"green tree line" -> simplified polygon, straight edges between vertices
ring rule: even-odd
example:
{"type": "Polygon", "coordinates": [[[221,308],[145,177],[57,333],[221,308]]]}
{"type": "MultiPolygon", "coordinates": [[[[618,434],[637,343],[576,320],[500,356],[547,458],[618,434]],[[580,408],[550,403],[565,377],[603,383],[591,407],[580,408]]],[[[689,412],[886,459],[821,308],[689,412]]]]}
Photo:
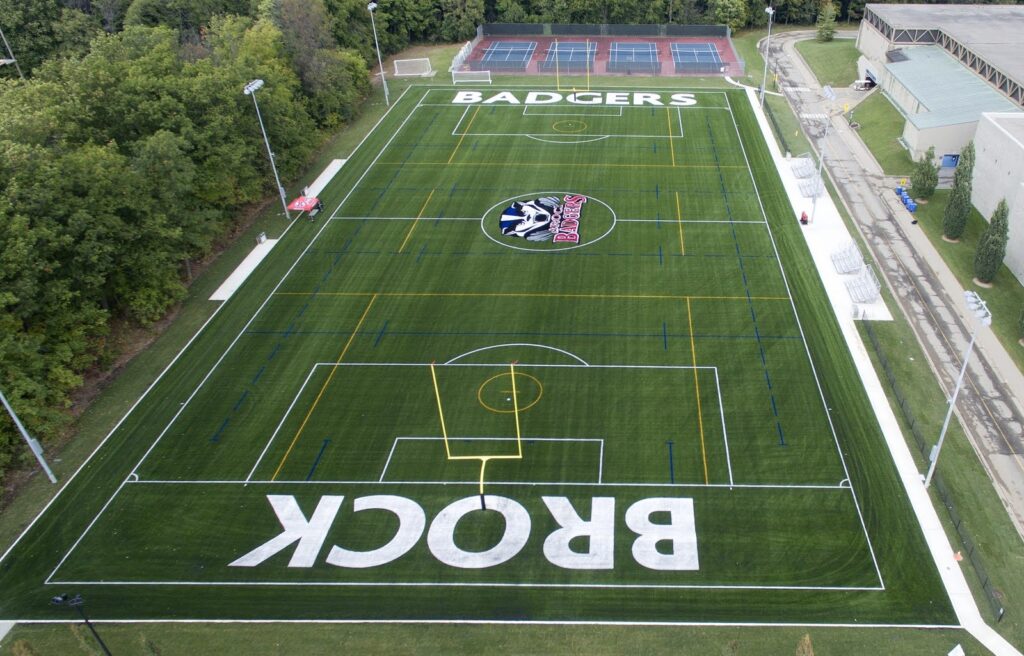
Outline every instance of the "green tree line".
{"type": "MultiPolygon", "coordinates": [[[[241,207],[266,198],[272,180],[252,102],[241,90],[254,77],[267,81],[259,97],[271,141],[278,146],[277,162],[284,178],[295,177],[323,137],[355,116],[369,89],[369,71],[361,53],[339,45],[325,21],[326,5],[316,0],[269,0],[255,6],[226,0],[137,2],[2,0],[0,19],[28,79],[8,76],[0,81],[0,384],[30,432],[47,442],[67,427],[71,396],[90,369],[107,365],[116,355],[111,327],[151,324],[184,297],[192,263],[205,257],[234,226],[241,207]]],[[[0,474],[28,454],[5,414],[0,419],[0,474]]]]}

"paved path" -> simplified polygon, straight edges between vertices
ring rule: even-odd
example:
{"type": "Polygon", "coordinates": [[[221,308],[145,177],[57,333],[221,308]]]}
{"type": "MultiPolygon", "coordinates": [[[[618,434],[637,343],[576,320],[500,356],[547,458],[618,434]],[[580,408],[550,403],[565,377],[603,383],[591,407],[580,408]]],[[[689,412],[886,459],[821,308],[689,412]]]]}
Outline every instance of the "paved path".
{"type": "MultiPolygon", "coordinates": [[[[895,179],[886,177],[878,163],[842,117],[833,120],[826,140],[823,122],[805,121],[804,129],[817,150],[826,149],[825,166],[894,295],[911,324],[947,394],[951,394],[973,326],[962,301],[964,291],[921,229],[911,223],[912,217],[899,202],[894,193],[895,179]]],[[[989,328],[981,327],[965,384],[958,400],[957,413],[1013,522],[1024,539],[1024,377],[989,328]]],[[[795,42],[815,36],[813,31],[783,33],[771,39],[771,60],[777,63],[781,86],[790,88],[786,95],[797,116],[838,111],[846,102],[853,106],[867,95],[850,89],[836,89],[838,99],[830,105],[822,98],[818,82],[795,49],[795,42]]],[[[918,412],[945,413],[945,407],[914,409],[918,412]]],[[[978,289],[983,299],[986,291],[978,289]]]]}

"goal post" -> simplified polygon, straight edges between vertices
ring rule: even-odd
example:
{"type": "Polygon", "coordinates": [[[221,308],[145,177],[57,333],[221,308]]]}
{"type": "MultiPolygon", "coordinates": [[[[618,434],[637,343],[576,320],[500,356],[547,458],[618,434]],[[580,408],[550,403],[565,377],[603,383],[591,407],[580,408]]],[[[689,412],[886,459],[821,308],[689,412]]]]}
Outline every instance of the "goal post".
{"type": "Polygon", "coordinates": [[[408,77],[417,76],[424,77],[432,75],[434,71],[428,58],[418,58],[414,59],[394,60],[394,75],[397,77],[408,77]]]}
{"type": "Polygon", "coordinates": [[[481,83],[492,84],[491,70],[465,71],[460,71],[452,70],[452,80],[453,84],[468,83],[481,83]]]}

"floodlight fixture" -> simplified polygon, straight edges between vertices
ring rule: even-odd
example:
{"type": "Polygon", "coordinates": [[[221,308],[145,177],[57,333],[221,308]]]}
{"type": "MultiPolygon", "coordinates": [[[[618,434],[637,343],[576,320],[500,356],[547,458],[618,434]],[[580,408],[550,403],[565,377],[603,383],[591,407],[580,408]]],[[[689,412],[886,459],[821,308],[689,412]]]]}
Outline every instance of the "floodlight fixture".
{"type": "Polygon", "coordinates": [[[285,188],[281,185],[274,157],[260,112],[255,92],[264,86],[264,80],[260,79],[256,79],[246,84],[243,89],[243,93],[252,97],[258,120],[265,143],[280,198],[286,219],[290,220],[290,214],[287,205],[285,188]]]}
{"type": "Polygon", "coordinates": [[[763,78],[760,93],[760,103],[763,108],[764,103],[765,91],[767,79],[768,61],[770,53],[770,46],[771,28],[775,11],[773,7],[770,6],[764,9],[768,16],[768,30],[765,47],[764,68],[763,78]]]}
{"type": "Polygon", "coordinates": [[[927,472],[923,479],[925,487],[929,486],[933,476],[946,434],[965,376],[970,356],[980,327],[992,325],[992,314],[988,309],[985,301],[974,291],[964,291],[965,304],[976,320],[972,328],[971,337],[962,357],[962,366],[955,385],[953,393],[949,399],[947,411],[940,433],[939,439],[929,455],[930,464],[927,472]]]}
{"type": "Polygon", "coordinates": [[[385,75],[377,33],[375,25],[374,13],[378,6],[377,2],[371,2],[367,5],[367,9],[370,14],[375,46],[377,55],[383,89],[385,98],[386,106],[390,106],[389,97],[389,91],[385,75]]]}

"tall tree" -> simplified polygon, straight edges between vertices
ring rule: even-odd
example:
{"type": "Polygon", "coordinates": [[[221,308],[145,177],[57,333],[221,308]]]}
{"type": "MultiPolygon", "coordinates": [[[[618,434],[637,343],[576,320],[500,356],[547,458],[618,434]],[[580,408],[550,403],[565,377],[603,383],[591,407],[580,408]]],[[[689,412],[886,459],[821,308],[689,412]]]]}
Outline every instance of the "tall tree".
{"type": "Polygon", "coordinates": [[[1005,256],[1008,237],[1008,207],[1004,198],[999,203],[992,216],[989,224],[979,241],[974,262],[975,278],[982,283],[991,283],[997,274],[1005,256]]]}
{"type": "MultiPolygon", "coordinates": [[[[0,25],[23,72],[28,75],[46,59],[54,54],[59,48],[59,41],[55,31],[56,18],[61,15],[61,6],[59,0],[0,0],[0,25]]],[[[17,71],[11,66],[0,67],[0,77],[17,77],[17,71]]]]}
{"type": "Polygon", "coordinates": [[[934,147],[930,147],[917,163],[916,163],[911,175],[911,184],[913,192],[918,198],[927,198],[931,197],[935,190],[938,180],[938,167],[935,163],[935,152],[934,147]]]}
{"type": "Polygon", "coordinates": [[[833,40],[836,29],[836,9],[832,0],[827,0],[821,4],[816,25],[816,40],[820,42],[829,42],[833,40]]]}
{"type": "Polygon", "coordinates": [[[709,0],[708,9],[714,22],[728,25],[734,31],[738,30],[745,26],[747,20],[746,5],[744,0],[709,0]]]}
{"type": "Polygon", "coordinates": [[[973,142],[969,142],[961,151],[958,165],[954,174],[954,184],[950,199],[944,211],[943,230],[944,236],[951,241],[957,241],[963,234],[971,208],[972,181],[974,160],[974,149],[973,142]]]}

